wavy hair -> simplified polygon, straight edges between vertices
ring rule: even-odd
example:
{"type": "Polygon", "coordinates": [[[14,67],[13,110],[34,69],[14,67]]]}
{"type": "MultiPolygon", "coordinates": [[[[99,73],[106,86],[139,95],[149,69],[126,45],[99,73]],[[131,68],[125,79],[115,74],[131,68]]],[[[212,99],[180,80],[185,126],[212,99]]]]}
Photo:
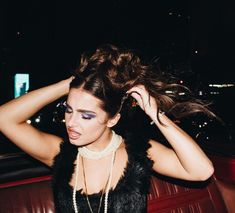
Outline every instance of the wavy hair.
{"type": "Polygon", "coordinates": [[[134,86],[139,85],[144,85],[150,95],[154,97],[158,106],[158,110],[164,111],[165,113],[173,115],[176,118],[181,118],[194,113],[203,112],[210,116],[215,117],[214,113],[209,110],[207,103],[194,97],[190,89],[180,84],[177,84],[175,79],[169,76],[151,64],[144,64],[134,51],[128,49],[120,48],[109,44],[98,47],[94,52],[82,54],[80,62],[78,66],[75,70],[75,77],[69,86],[72,88],[82,88],[102,101],[102,107],[111,117],[120,111],[124,102],[128,97],[126,92],[134,86]]]}

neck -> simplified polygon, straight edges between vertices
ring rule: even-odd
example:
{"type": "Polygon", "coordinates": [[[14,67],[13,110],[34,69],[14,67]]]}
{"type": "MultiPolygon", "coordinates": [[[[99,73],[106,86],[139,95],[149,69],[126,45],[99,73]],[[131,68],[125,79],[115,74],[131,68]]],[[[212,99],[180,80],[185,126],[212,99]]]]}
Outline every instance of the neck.
{"type": "MultiPolygon", "coordinates": [[[[97,159],[103,158],[111,154],[112,153],[116,152],[116,151],[122,142],[122,137],[119,135],[115,134],[113,131],[111,140],[105,140],[105,147],[103,142],[102,144],[102,149],[100,149],[100,143],[99,146],[99,151],[97,151],[97,145],[96,147],[95,145],[96,150],[92,150],[87,148],[88,147],[79,147],[78,149],[78,153],[83,157],[94,160],[94,159],[98,160],[97,159]]],[[[106,137],[106,139],[110,137],[108,137],[109,134],[106,137]]],[[[94,147],[94,146],[92,147],[93,149],[94,147]]]]}
{"type": "Polygon", "coordinates": [[[97,140],[86,146],[86,148],[92,151],[94,151],[98,152],[103,150],[107,147],[110,142],[112,137],[112,133],[111,129],[107,128],[101,135],[97,140]]]}

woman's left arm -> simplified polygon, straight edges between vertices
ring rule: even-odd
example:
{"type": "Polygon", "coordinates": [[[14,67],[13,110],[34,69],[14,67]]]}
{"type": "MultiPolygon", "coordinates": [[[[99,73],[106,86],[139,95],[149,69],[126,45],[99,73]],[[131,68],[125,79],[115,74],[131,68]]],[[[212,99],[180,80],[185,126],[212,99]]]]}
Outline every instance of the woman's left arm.
{"type": "Polygon", "coordinates": [[[172,149],[165,146],[155,141],[151,140],[150,142],[152,146],[151,147],[148,152],[149,156],[154,162],[153,167],[155,171],[164,175],[187,180],[206,180],[213,174],[214,170],[213,166],[211,162],[206,155],[195,141],[184,131],[164,114],[160,113],[159,116],[161,123],[157,120],[156,116],[157,112],[157,106],[156,102],[153,97],[149,96],[149,94],[146,90],[145,87],[140,85],[135,87],[128,91],[137,101],[139,105],[145,112],[154,122],[161,132],[171,145],[172,149]]]}

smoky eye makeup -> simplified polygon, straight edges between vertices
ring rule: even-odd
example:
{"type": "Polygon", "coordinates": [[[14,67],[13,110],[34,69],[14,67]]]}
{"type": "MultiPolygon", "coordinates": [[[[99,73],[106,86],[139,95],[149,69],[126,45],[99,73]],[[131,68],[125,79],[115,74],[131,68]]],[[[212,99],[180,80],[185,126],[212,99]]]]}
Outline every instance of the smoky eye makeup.
{"type": "Polygon", "coordinates": [[[81,114],[83,119],[85,119],[89,120],[96,117],[96,114],[95,113],[87,112],[82,112],[81,114]]]}
{"type": "MultiPolygon", "coordinates": [[[[79,110],[75,110],[80,113],[82,118],[84,119],[88,119],[88,120],[96,117],[96,113],[92,111],[81,109],[77,109],[79,110]]],[[[64,102],[63,105],[65,108],[65,112],[68,113],[72,113],[73,111],[72,107],[66,102],[64,102]]]]}

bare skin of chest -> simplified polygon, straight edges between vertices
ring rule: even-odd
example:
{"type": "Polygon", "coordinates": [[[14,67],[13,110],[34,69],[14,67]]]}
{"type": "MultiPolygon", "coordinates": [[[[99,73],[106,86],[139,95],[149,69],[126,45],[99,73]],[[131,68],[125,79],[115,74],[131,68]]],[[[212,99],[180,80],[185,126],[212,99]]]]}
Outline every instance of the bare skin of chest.
{"type": "MultiPolygon", "coordinates": [[[[82,160],[80,156],[80,159],[78,177],[78,183],[77,190],[81,190],[82,188],[82,193],[86,194],[83,166],[84,164],[86,182],[87,188],[87,194],[91,194],[98,193],[104,189],[107,183],[110,174],[111,160],[111,155],[109,155],[105,157],[97,160],[92,160],[84,158],[82,160]],[[83,164],[82,166],[82,162],[83,160],[83,164]]],[[[115,188],[118,182],[122,176],[126,167],[128,159],[128,158],[124,143],[119,148],[116,153],[115,160],[113,167],[113,172],[112,177],[111,188],[115,188]]],[[[69,184],[73,187],[75,184],[75,178],[76,168],[69,184]]]]}

